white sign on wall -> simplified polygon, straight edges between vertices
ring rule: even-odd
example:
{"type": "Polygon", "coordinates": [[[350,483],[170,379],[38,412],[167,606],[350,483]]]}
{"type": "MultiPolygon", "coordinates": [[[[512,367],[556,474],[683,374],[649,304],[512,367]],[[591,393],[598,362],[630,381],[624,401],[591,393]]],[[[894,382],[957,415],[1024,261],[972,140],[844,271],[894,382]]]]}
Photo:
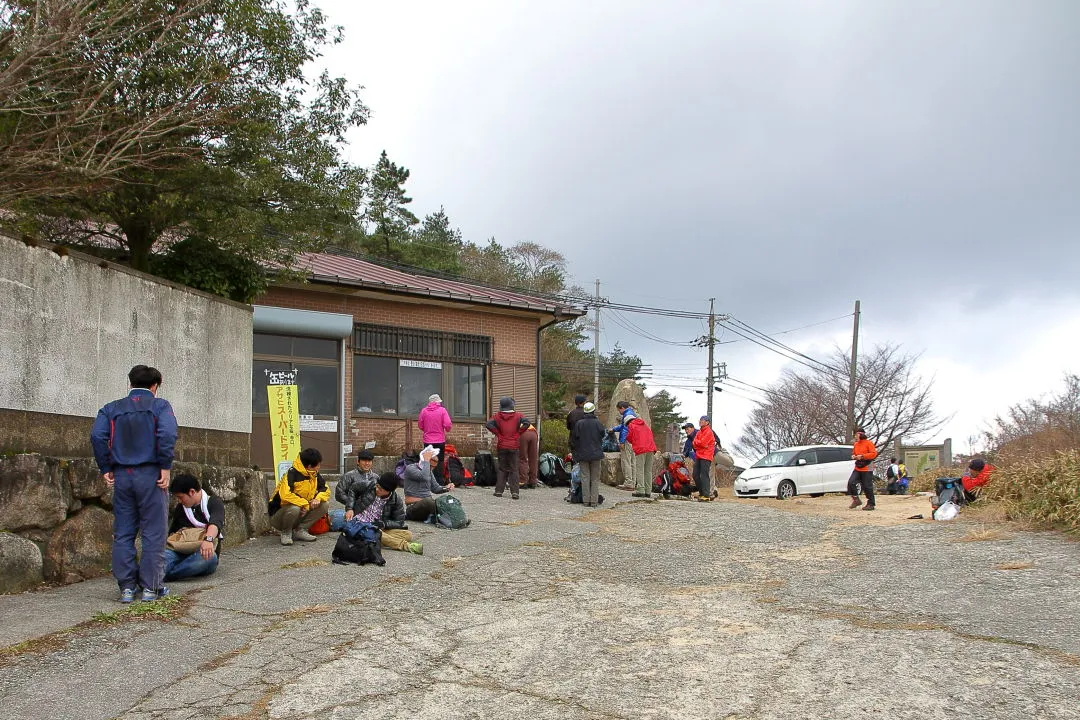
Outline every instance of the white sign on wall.
{"type": "Polygon", "coordinates": [[[310,416],[305,416],[301,415],[299,424],[301,432],[336,432],[338,428],[338,424],[336,419],[326,420],[318,420],[314,419],[310,416]]]}
{"type": "Polygon", "coordinates": [[[442,362],[436,362],[409,360],[403,359],[399,361],[401,367],[421,368],[423,369],[442,370],[442,362]]]}

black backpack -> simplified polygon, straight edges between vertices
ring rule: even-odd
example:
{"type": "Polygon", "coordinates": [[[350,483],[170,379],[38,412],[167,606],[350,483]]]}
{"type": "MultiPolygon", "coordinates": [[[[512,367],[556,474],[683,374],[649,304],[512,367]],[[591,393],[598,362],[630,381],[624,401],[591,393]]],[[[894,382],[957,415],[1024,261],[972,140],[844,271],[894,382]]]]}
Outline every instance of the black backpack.
{"type": "Polygon", "coordinates": [[[445,460],[449,482],[453,483],[456,486],[463,486],[470,480],[465,477],[465,468],[460,458],[456,455],[448,454],[445,460]]]}
{"type": "Polygon", "coordinates": [[[332,554],[333,564],[373,564],[381,566],[386,564],[381,552],[380,541],[381,532],[375,526],[355,520],[348,523],[339,536],[332,554]]]}
{"type": "Polygon", "coordinates": [[[617,435],[615,431],[608,431],[603,438],[601,446],[602,452],[620,452],[619,444],[617,435]]]}
{"type": "Polygon", "coordinates": [[[478,452],[474,459],[474,466],[473,481],[476,486],[484,487],[495,486],[497,479],[496,468],[494,460],[490,452],[478,452]]]}
{"type": "MultiPolygon", "coordinates": [[[[579,504],[583,503],[583,496],[582,487],[580,484],[570,490],[565,500],[567,502],[573,504],[579,504]]],[[[598,505],[604,503],[604,497],[602,494],[598,494],[598,505]]]]}

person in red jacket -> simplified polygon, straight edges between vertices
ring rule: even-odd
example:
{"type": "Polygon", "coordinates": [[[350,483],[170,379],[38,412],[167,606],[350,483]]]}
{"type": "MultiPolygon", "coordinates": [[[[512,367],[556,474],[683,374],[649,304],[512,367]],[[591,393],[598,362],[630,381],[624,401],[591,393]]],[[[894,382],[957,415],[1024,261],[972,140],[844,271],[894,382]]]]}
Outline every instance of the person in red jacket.
{"type": "Polygon", "coordinates": [[[701,416],[699,423],[700,429],[694,434],[692,442],[695,455],[693,477],[699,491],[698,501],[711,501],[712,497],[711,474],[711,468],[715,453],[716,446],[715,437],[711,428],[709,416],[701,416]]]}
{"type": "Polygon", "coordinates": [[[978,496],[977,490],[983,486],[989,481],[991,473],[996,470],[995,466],[986,462],[980,458],[975,458],[969,463],[968,471],[961,479],[966,502],[970,504],[976,500],[978,496]]]}
{"type": "Polygon", "coordinates": [[[652,460],[657,449],[655,443],[652,429],[642,420],[635,416],[626,420],[627,431],[626,442],[630,444],[634,454],[634,460],[632,464],[634,491],[631,496],[650,498],[652,486],[652,460]]]}
{"type": "Polygon", "coordinates": [[[852,453],[852,458],[855,462],[855,467],[848,481],[848,494],[853,497],[849,509],[856,509],[862,504],[858,494],[858,488],[861,487],[867,498],[867,502],[864,510],[870,511],[875,509],[874,481],[872,462],[877,456],[877,451],[874,445],[868,438],[863,428],[858,428],[855,432],[855,441],[852,453]]]}
{"type": "Polygon", "coordinates": [[[521,432],[521,422],[524,418],[522,414],[515,411],[515,401],[510,397],[501,397],[500,402],[500,411],[484,425],[497,437],[497,479],[494,496],[502,497],[508,482],[513,500],[519,499],[519,439],[521,432]]]}

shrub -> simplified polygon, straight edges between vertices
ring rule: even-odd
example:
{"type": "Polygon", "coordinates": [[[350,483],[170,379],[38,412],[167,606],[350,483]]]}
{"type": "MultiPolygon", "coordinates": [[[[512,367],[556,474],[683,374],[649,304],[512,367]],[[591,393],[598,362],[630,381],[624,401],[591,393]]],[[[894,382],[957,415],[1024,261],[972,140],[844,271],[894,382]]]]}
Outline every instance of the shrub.
{"type": "Polygon", "coordinates": [[[563,419],[548,419],[542,421],[540,451],[542,453],[548,452],[562,458],[569,450],[569,433],[563,419]]]}
{"type": "Polygon", "coordinates": [[[1005,467],[1000,467],[983,490],[982,497],[988,500],[1000,502],[1005,506],[1007,518],[1027,521],[1080,534],[1080,451],[1070,450],[1048,455],[1014,459],[1005,467]]]}

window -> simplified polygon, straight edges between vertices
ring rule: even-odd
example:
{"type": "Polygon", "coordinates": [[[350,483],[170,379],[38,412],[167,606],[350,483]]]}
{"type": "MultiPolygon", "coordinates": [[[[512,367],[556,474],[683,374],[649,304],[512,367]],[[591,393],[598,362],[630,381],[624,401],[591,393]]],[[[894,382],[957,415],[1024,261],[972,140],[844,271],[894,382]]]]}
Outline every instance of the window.
{"type": "Polygon", "coordinates": [[[353,403],[354,413],[397,414],[397,391],[398,387],[397,374],[397,360],[392,358],[361,356],[355,356],[354,363],[353,403]]]}
{"type": "Polygon", "coordinates": [[[485,392],[485,368],[481,366],[455,365],[452,372],[452,411],[455,416],[485,416],[484,402],[485,392]]]}
{"type": "Polygon", "coordinates": [[[299,414],[325,419],[337,418],[339,413],[339,390],[340,370],[338,341],[330,339],[298,337],[255,333],[253,343],[252,388],[252,414],[258,416],[268,415],[267,371],[296,371],[296,383],[298,387],[299,414]]]}
{"type": "Polygon", "coordinates": [[[830,462],[851,461],[852,448],[848,447],[828,447],[818,449],[819,462],[823,463],[830,462]]]}
{"type": "Polygon", "coordinates": [[[814,450],[807,450],[800,454],[799,461],[805,461],[804,464],[809,465],[817,464],[818,460],[818,453],[814,450]]]}
{"type": "Polygon", "coordinates": [[[365,324],[361,323],[355,326],[353,345],[355,352],[366,355],[379,355],[484,365],[491,361],[491,338],[466,334],[365,324]]]}
{"type": "Polygon", "coordinates": [[[361,355],[355,355],[353,381],[353,413],[359,415],[402,415],[414,418],[427,403],[429,396],[437,393],[443,397],[444,405],[454,418],[486,418],[486,370],[484,366],[361,355]]]}

